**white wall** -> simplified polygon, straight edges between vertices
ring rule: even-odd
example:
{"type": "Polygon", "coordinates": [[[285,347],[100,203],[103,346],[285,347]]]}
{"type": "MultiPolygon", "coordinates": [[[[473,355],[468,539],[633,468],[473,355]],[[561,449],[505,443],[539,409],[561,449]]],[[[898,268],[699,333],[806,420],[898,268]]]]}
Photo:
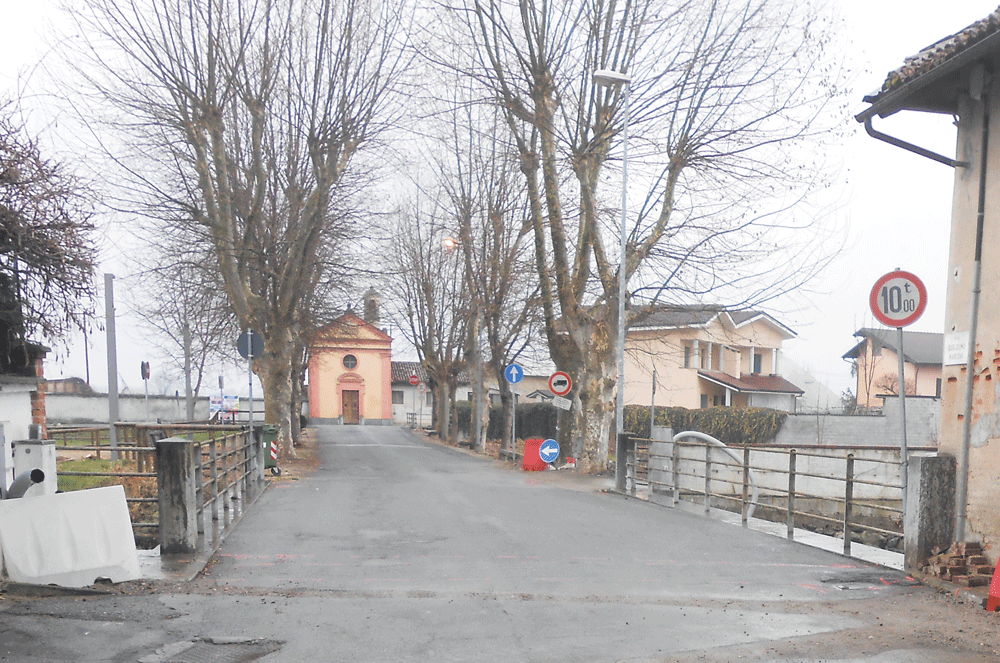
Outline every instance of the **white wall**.
{"type": "MultiPolygon", "coordinates": [[[[85,395],[60,393],[46,393],[47,423],[52,424],[91,424],[108,422],[108,396],[104,394],[85,395]]],[[[148,402],[148,417],[146,401],[143,395],[119,395],[119,417],[121,421],[132,422],[145,422],[149,421],[174,422],[187,421],[185,397],[161,396],[150,396],[148,402]]],[[[209,397],[203,397],[195,400],[195,421],[209,420],[209,397]]],[[[263,421],[263,401],[255,397],[254,421],[263,421]]],[[[243,397],[240,401],[241,414],[238,419],[246,420],[247,398],[243,397]]],[[[30,406],[28,412],[30,421],[30,406]]]]}
{"type": "Polygon", "coordinates": [[[29,428],[32,422],[31,401],[31,393],[38,388],[34,385],[22,385],[5,383],[0,390],[0,421],[3,425],[5,438],[9,441],[24,440],[29,439],[29,428]]]}

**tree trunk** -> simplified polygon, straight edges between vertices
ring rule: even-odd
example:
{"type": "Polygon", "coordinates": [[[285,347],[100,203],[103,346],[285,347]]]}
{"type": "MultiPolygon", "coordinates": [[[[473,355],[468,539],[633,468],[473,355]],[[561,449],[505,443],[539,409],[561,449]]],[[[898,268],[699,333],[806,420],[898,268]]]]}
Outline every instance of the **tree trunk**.
{"type": "Polygon", "coordinates": [[[260,376],[264,390],[265,410],[265,423],[278,425],[278,444],[283,458],[295,458],[291,420],[292,376],[292,354],[295,344],[288,329],[265,338],[265,352],[260,365],[260,376]]]}
{"type": "Polygon", "coordinates": [[[608,449],[613,421],[617,370],[615,353],[617,333],[614,320],[605,320],[598,311],[594,311],[592,320],[578,319],[568,335],[559,335],[557,343],[550,345],[550,351],[558,369],[568,373],[574,381],[572,410],[563,415],[560,444],[579,452],[578,467],[586,472],[598,472],[608,468],[608,449]],[[580,449],[573,448],[579,442],[580,449]]]}

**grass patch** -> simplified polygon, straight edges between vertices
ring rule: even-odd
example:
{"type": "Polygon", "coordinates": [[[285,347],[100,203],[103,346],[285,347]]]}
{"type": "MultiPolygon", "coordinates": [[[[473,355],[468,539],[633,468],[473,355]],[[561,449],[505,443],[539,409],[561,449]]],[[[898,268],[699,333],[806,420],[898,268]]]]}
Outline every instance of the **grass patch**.
{"type": "MultiPolygon", "coordinates": [[[[64,472],[113,473],[136,473],[138,464],[133,460],[126,459],[115,461],[107,459],[86,458],[86,459],[61,461],[58,465],[58,489],[65,492],[118,485],[122,485],[127,499],[157,498],[157,483],[155,477],[86,476],[67,476],[64,472]]],[[[158,504],[154,502],[128,502],[129,517],[133,523],[155,523],[158,519],[158,504]]],[[[155,528],[139,528],[136,532],[136,543],[141,548],[150,548],[156,545],[157,532],[155,528]]]]}
{"type": "Polygon", "coordinates": [[[66,476],[63,472],[80,472],[109,473],[129,471],[124,461],[113,461],[106,459],[89,459],[61,461],[58,466],[58,489],[65,492],[115,485],[120,482],[120,478],[107,476],[66,476]]]}

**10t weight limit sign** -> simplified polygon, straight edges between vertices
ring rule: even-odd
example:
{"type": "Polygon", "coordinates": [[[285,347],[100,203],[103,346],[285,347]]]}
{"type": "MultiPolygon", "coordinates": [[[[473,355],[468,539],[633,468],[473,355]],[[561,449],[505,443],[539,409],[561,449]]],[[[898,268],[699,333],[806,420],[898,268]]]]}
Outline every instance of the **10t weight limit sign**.
{"type": "Polygon", "coordinates": [[[877,280],[870,293],[870,307],[875,318],[887,326],[901,328],[909,325],[916,321],[923,313],[927,302],[926,288],[920,279],[911,273],[899,270],[884,275],[877,280]]]}

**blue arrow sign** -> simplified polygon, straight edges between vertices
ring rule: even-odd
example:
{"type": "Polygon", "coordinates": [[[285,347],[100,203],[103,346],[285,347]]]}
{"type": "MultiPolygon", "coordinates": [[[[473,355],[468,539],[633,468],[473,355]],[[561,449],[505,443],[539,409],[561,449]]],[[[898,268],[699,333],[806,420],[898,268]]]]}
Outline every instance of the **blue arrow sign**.
{"type": "Polygon", "coordinates": [[[524,372],[523,368],[516,364],[512,364],[505,367],[504,374],[507,381],[512,384],[517,384],[524,378],[524,372]]]}
{"type": "Polygon", "coordinates": [[[539,455],[541,460],[546,463],[553,463],[558,459],[560,451],[560,447],[557,441],[553,439],[546,439],[539,448],[539,455]]]}

